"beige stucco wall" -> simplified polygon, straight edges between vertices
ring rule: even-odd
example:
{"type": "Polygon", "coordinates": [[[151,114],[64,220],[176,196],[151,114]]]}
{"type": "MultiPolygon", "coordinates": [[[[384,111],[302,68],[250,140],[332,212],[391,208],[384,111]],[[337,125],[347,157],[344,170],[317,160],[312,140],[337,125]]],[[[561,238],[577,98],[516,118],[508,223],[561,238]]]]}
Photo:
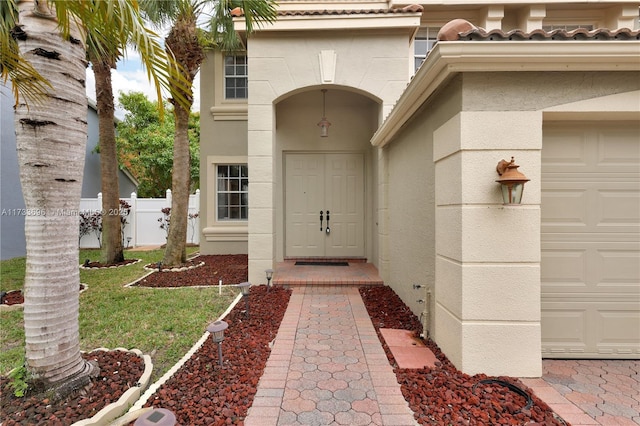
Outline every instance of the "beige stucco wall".
{"type": "MultiPolygon", "coordinates": [[[[425,297],[411,287],[413,283],[425,284],[424,276],[433,296],[430,332],[435,341],[454,364],[467,373],[505,374],[515,376],[538,376],[541,372],[540,341],[540,200],[542,128],[544,114],[550,119],[575,118],[576,113],[587,110],[591,117],[598,117],[591,99],[605,100],[613,94],[630,97],[640,84],[637,72],[586,72],[556,73],[515,72],[511,73],[472,73],[458,74],[425,103],[384,150],[388,170],[385,196],[390,206],[385,212],[388,222],[388,245],[382,245],[385,261],[381,263],[385,279],[418,316],[423,308],[415,300],[425,297]],[[503,206],[495,169],[497,162],[513,156],[531,181],[526,184],[522,206],[503,206]],[[416,179],[419,199],[411,199],[406,181],[416,179]]],[[[601,119],[612,119],[608,104],[600,101],[601,119]]]]}
{"type": "Polygon", "coordinates": [[[384,250],[381,255],[380,270],[386,285],[390,285],[416,315],[428,322],[428,333],[434,332],[435,274],[435,240],[436,230],[435,203],[435,166],[433,156],[433,137],[434,131],[459,111],[461,106],[461,86],[460,79],[456,79],[443,89],[444,95],[436,97],[407,124],[398,140],[383,150],[388,162],[385,211],[388,233],[384,238],[384,250]],[[413,283],[423,287],[414,290],[413,283]],[[427,292],[431,293],[431,303],[427,305],[429,299],[427,292]]]}
{"type": "Polygon", "coordinates": [[[200,122],[201,130],[200,152],[201,194],[200,222],[201,226],[200,251],[204,254],[247,254],[248,227],[246,222],[238,221],[217,221],[215,208],[216,196],[215,190],[216,164],[247,163],[247,136],[246,101],[238,100],[224,101],[222,94],[222,82],[214,76],[222,74],[222,54],[209,51],[201,67],[201,97],[202,101],[200,122]],[[222,110],[228,112],[243,109],[244,113],[229,115],[212,113],[222,110]]]}
{"type": "MultiPolygon", "coordinates": [[[[358,136],[349,141],[364,150],[364,135],[376,126],[384,114],[388,112],[405,87],[410,75],[411,52],[407,29],[386,29],[384,34],[368,31],[349,31],[294,33],[258,33],[248,44],[249,63],[248,156],[249,169],[255,178],[250,179],[249,268],[249,281],[264,282],[264,270],[271,267],[279,257],[282,249],[281,233],[275,234],[282,222],[280,218],[282,184],[278,169],[281,158],[281,148],[277,148],[279,135],[276,126],[276,113],[279,102],[298,92],[314,89],[318,94],[321,86],[328,88],[327,101],[330,106],[334,89],[357,91],[356,97],[342,94],[345,105],[341,116],[327,117],[338,125],[343,120],[353,117],[358,136]],[[360,102],[369,99],[365,108],[349,107],[347,102],[360,102]],[[251,194],[271,194],[260,199],[251,194]],[[320,61],[321,51],[325,51],[324,60],[320,61]],[[328,63],[326,58],[335,58],[335,62],[328,63]],[[359,120],[355,117],[360,114],[365,119],[359,120]]],[[[299,112],[310,119],[310,132],[317,132],[315,125],[319,120],[320,106],[318,102],[317,111],[299,112]]],[[[373,157],[369,156],[370,171],[368,175],[371,183],[377,167],[373,157]]],[[[375,187],[368,187],[368,204],[376,202],[375,187]]],[[[375,256],[376,236],[368,241],[368,252],[375,256]]],[[[372,214],[367,220],[369,228],[365,233],[372,235],[375,220],[372,214]]],[[[325,150],[346,149],[351,145],[340,145],[325,150]]],[[[330,129],[330,135],[340,134],[338,126],[330,129]]],[[[285,131],[284,146],[291,145],[285,131]]],[[[304,101],[304,95],[298,95],[297,100],[304,101]]],[[[318,149],[305,144],[305,148],[318,149]]],[[[284,102],[283,111],[288,106],[284,102]]],[[[302,147],[298,141],[295,146],[302,147]]]]}

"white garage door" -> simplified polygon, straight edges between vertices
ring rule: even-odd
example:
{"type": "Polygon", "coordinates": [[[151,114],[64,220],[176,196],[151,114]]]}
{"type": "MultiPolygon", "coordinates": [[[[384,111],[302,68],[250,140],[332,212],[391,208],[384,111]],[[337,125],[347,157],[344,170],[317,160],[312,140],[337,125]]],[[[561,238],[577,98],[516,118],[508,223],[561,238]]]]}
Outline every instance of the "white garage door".
{"type": "Polygon", "coordinates": [[[640,358],[640,122],[600,122],[596,124],[584,122],[545,123],[542,156],[542,212],[541,237],[542,257],[541,276],[543,357],[566,358],[640,358]]]}

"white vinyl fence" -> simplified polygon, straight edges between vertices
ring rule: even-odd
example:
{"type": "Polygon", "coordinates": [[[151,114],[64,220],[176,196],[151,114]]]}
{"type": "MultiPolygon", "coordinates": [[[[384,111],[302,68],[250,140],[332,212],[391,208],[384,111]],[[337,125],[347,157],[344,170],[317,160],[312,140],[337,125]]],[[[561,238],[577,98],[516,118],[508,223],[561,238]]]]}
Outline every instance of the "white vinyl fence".
{"type": "MultiPolygon", "coordinates": [[[[167,231],[161,228],[159,219],[164,219],[163,208],[171,207],[171,190],[166,190],[166,198],[138,198],[135,192],[128,198],[121,199],[130,205],[130,212],[126,219],[127,223],[124,227],[124,247],[130,247],[166,244],[167,231]]],[[[102,196],[100,192],[96,198],[82,198],[80,204],[80,212],[102,212],[102,196]]],[[[199,244],[199,217],[188,218],[187,233],[187,243],[199,244]]],[[[91,232],[80,238],[80,248],[99,248],[100,244],[96,233],[91,232]]],[[[191,194],[189,198],[189,215],[199,214],[200,206],[200,191],[196,190],[196,194],[191,194]]]]}

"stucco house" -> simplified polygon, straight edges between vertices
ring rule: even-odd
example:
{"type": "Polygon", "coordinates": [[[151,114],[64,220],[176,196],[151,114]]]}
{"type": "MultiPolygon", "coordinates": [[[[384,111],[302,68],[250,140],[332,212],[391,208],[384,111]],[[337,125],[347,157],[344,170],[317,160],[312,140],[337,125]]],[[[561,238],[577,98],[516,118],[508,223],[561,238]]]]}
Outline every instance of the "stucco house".
{"type": "MultiPolygon", "coordinates": [[[[457,367],[467,373],[539,377],[542,358],[640,358],[640,54],[638,1],[512,0],[364,1],[279,1],[277,22],[263,27],[245,41],[245,51],[234,53],[209,52],[201,70],[201,253],[249,253],[249,281],[264,284],[264,271],[292,258],[357,258],[375,264],[381,276],[424,322],[425,330],[457,367]],[[513,157],[527,178],[521,205],[503,204],[496,163],[513,157]]],[[[239,18],[235,28],[244,36],[243,22],[239,18]]]]}
{"type": "MultiPolygon", "coordinates": [[[[26,243],[24,231],[24,215],[19,212],[25,208],[20,182],[13,111],[13,94],[8,86],[0,84],[1,122],[0,130],[1,138],[0,172],[1,176],[0,203],[0,210],[2,214],[0,218],[0,259],[3,260],[26,255],[26,243]]],[[[88,99],[87,111],[88,135],[81,197],[86,198],[95,198],[101,190],[100,157],[96,151],[99,141],[97,107],[92,100],[88,99]]],[[[137,190],[138,182],[127,170],[121,169],[118,173],[120,197],[127,198],[137,190]]]]}

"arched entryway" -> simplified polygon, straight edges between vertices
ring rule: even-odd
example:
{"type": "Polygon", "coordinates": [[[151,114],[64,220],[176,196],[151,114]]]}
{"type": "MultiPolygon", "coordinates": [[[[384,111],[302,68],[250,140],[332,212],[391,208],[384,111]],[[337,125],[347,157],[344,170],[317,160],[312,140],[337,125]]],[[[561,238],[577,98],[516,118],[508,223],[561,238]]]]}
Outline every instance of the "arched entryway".
{"type": "Polygon", "coordinates": [[[345,88],[318,86],[294,93],[280,99],[275,105],[276,207],[276,258],[280,260],[288,258],[371,258],[374,253],[375,194],[374,185],[377,169],[377,153],[369,142],[378,125],[380,114],[380,103],[369,96],[345,88]],[[327,137],[321,136],[320,122],[324,115],[330,123],[327,137]]]}

